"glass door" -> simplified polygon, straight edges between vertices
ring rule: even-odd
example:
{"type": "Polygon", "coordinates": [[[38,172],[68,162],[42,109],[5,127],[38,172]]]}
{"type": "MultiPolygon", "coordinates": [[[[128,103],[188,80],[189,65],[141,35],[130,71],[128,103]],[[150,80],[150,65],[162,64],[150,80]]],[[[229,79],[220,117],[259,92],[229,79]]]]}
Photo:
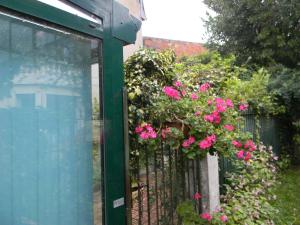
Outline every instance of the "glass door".
{"type": "Polygon", "coordinates": [[[102,129],[101,100],[101,41],[65,29],[29,19],[11,13],[0,11],[0,163],[0,225],[102,225],[102,168],[101,133],[102,129]]]}

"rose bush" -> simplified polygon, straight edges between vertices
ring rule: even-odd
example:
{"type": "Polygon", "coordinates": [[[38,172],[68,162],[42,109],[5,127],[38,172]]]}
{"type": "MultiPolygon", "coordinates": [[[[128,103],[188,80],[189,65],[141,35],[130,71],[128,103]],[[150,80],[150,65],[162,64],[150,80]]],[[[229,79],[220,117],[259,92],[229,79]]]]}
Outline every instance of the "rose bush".
{"type": "Polygon", "coordinates": [[[277,163],[277,157],[273,154],[271,150],[262,145],[259,145],[257,150],[254,151],[250,160],[246,162],[241,160],[233,160],[232,162],[235,167],[235,171],[229,174],[228,181],[225,194],[221,198],[221,209],[211,214],[207,213],[199,215],[194,211],[194,205],[199,203],[193,200],[185,202],[179,205],[177,209],[178,214],[181,216],[184,225],[199,225],[210,224],[217,225],[221,224],[236,225],[246,225],[257,224],[272,225],[274,224],[274,220],[277,216],[277,211],[270,203],[276,198],[273,188],[277,182],[277,178],[276,173],[278,169],[277,163]]]}

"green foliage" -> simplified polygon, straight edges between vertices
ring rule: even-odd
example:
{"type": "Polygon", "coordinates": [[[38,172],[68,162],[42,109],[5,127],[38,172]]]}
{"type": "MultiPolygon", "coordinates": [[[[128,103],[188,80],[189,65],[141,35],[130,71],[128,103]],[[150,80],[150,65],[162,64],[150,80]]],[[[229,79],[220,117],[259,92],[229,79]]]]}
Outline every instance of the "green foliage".
{"type": "Polygon", "coordinates": [[[130,143],[131,157],[131,165],[133,169],[138,165],[137,160],[139,160],[142,165],[144,154],[139,150],[143,148],[134,132],[135,126],[145,121],[152,121],[151,110],[153,103],[158,96],[163,86],[167,85],[172,83],[174,74],[173,69],[175,61],[175,54],[171,51],[159,52],[149,49],[142,49],[138,51],[127,60],[124,65],[125,77],[125,83],[128,93],[128,114],[130,143]]]}
{"type": "Polygon", "coordinates": [[[231,173],[228,179],[228,184],[226,185],[226,194],[223,196],[222,203],[223,212],[227,215],[232,215],[229,219],[228,224],[273,224],[272,220],[276,214],[276,210],[270,205],[270,201],[275,197],[272,188],[276,182],[276,172],[277,170],[275,162],[277,158],[273,154],[271,150],[267,150],[265,146],[259,146],[259,150],[255,152],[252,160],[248,163],[244,163],[241,161],[233,161],[235,172],[231,173]]]}
{"type": "Polygon", "coordinates": [[[231,96],[225,95],[219,96],[214,88],[210,88],[206,91],[202,92],[198,91],[199,87],[198,85],[192,86],[190,83],[188,89],[184,82],[181,82],[182,87],[171,87],[179,92],[185,92],[185,95],[180,94],[181,96],[180,100],[175,100],[163,93],[162,93],[153,106],[153,117],[155,121],[159,121],[162,127],[175,127],[180,129],[183,135],[181,139],[177,136],[171,141],[178,143],[178,146],[184,142],[183,138],[187,139],[192,136],[196,139],[189,147],[181,149],[189,159],[194,159],[197,155],[205,156],[208,152],[213,155],[216,153],[227,156],[235,156],[236,149],[234,147],[231,142],[235,140],[245,141],[252,138],[251,136],[240,129],[243,119],[240,115],[238,107],[241,102],[239,100],[232,103],[236,106],[228,107],[222,112],[217,113],[220,118],[220,122],[214,123],[208,121],[204,119],[205,116],[213,114],[216,110],[218,103],[216,103],[217,99],[225,104],[225,99],[229,100],[231,96]],[[203,140],[210,135],[216,135],[217,140],[213,146],[206,149],[199,149],[199,142],[203,140]],[[225,125],[232,125],[235,130],[229,131],[224,128],[225,125]],[[195,98],[190,98],[193,94],[195,98]],[[211,104],[208,103],[210,100],[211,104]]]}
{"type": "Polygon", "coordinates": [[[272,203],[273,207],[279,210],[278,214],[274,219],[275,224],[286,225],[296,225],[300,224],[300,167],[295,167],[283,172],[280,177],[279,181],[275,189],[275,193],[277,197],[272,203]]]}
{"type": "Polygon", "coordinates": [[[279,114],[285,111],[284,107],[276,103],[277,99],[275,97],[277,94],[270,92],[268,88],[270,81],[270,75],[268,71],[262,68],[257,70],[250,69],[243,66],[236,66],[236,60],[234,56],[222,57],[218,52],[209,52],[198,56],[187,58],[182,62],[175,64],[175,70],[178,79],[184,81],[187,86],[195,86],[195,85],[207,82],[212,83],[218,95],[224,95],[232,99],[237,102],[247,100],[251,106],[251,108],[257,112],[267,114],[279,114]]]}
{"type": "Polygon", "coordinates": [[[275,218],[277,211],[270,203],[275,197],[273,188],[277,181],[275,175],[277,170],[275,161],[276,159],[271,151],[266,149],[264,146],[259,146],[259,150],[255,152],[253,158],[249,162],[245,162],[237,160],[233,160],[235,171],[229,174],[228,179],[228,183],[226,186],[226,194],[222,198],[221,208],[220,212],[217,212],[212,215],[213,220],[209,223],[200,218],[196,219],[196,213],[191,202],[186,202],[180,205],[177,210],[184,222],[187,221],[187,224],[193,225],[204,224],[223,224],[220,220],[220,215],[227,215],[228,219],[226,224],[233,225],[240,224],[238,225],[274,224],[273,218],[275,218]]]}
{"type": "Polygon", "coordinates": [[[261,1],[253,0],[237,0],[233,1],[225,0],[204,0],[204,3],[211,9],[215,11],[217,15],[213,18],[212,15],[206,23],[209,36],[209,46],[218,50],[226,54],[235,54],[239,62],[242,63],[247,61],[261,65],[267,65],[275,63],[279,63],[289,67],[296,67],[300,59],[300,31],[299,27],[300,13],[300,2],[296,0],[278,0],[280,1],[268,0],[261,1]]]}
{"type": "Polygon", "coordinates": [[[300,82],[300,71],[296,69],[290,69],[280,65],[278,65],[271,68],[269,68],[269,70],[272,75],[270,82],[269,87],[274,93],[281,102],[285,105],[287,110],[288,116],[292,118],[292,120],[296,120],[300,118],[299,116],[300,106],[300,90],[299,86],[300,82]]]}
{"type": "Polygon", "coordinates": [[[129,123],[131,127],[134,126],[138,123],[150,119],[150,109],[153,102],[157,97],[163,86],[171,84],[173,80],[174,74],[173,69],[175,61],[175,55],[173,51],[157,52],[155,50],[147,49],[141,49],[128,59],[124,65],[125,69],[125,84],[127,88],[129,101],[129,123]]]}
{"type": "Polygon", "coordinates": [[[235,56],[230,56],[225,58],[221,57],[221,55],[216,52],[209,52],[193,57],[189,57],[182,61],[176,64],[175,69],[177,76],[180,80],[184,80],[187,83],[193,84],[193,85],[207,82],[214,83],[215,87],[220,85],[229,77],[233,75],[238,73],[237,70],[241,71],[242,69],[238,67],[235,67],[235,56]]]}
{"type": "Polygon", "coordinates": [[[226,95],[231,96],[232,100],[240,101],[246,98],[253,110],[254,110],[258,113],[274,114],[272,115],[283,113],[285,112],[285,107],[279,106],[276,102],[275,94],[270,94],[268,87],[270,80],[270,75],[267,70],[263,69],[258,69],[260,70],[254,72],[249,80],[242,80],[236,76],[232,76],[225,81],[225,91],[226,95]]]}

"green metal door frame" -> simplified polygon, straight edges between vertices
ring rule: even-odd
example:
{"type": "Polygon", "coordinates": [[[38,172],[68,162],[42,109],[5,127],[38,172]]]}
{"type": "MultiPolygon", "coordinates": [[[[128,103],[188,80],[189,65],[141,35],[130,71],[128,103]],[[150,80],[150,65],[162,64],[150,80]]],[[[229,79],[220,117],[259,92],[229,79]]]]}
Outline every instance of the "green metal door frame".
{"type": "Polygon", "coordinates": [[[125,184],[124,135],[122,90],[124,84],[123,77],[123,46],[135,42],[136,33],[139,29],[141,24],[136,18],[130,16],[127,9],[112,0],[68,0],[74,7],[78,7],[87,12],[96,16],[102,20],[102,26],[56,8],[34,0],[1,0],[0,6],[29,16],[38,18],[54,24],[60,25],[73,30],[101,39],[103,43],[103,88],[102,92],[104,129],[104,142],[103,146],[104,156],[103,162],[104,176],[104,186],[103,195],[104,215],[105,225],[126,225],[125,184]]]}

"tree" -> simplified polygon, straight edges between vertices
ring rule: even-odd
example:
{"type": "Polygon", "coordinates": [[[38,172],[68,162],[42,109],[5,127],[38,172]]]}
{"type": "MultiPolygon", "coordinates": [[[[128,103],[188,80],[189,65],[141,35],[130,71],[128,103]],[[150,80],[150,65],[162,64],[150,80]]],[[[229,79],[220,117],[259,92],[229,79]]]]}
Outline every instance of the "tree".
{"type": "Polygon", "coordinates": [[[237,59],[240,63],[249,62],[261,65],[271,65],[274,63],[279,63],[291,68],[299,67],[300,59],[300,0],[203,0],[208,7],[216,12],[216,16],[210,16],[206,23],[207,28],[209,35],[209,40],[208,44],[211,48],[219,50],[221,53],[226,54],[232,53],[236,55],[237,59]]]}

